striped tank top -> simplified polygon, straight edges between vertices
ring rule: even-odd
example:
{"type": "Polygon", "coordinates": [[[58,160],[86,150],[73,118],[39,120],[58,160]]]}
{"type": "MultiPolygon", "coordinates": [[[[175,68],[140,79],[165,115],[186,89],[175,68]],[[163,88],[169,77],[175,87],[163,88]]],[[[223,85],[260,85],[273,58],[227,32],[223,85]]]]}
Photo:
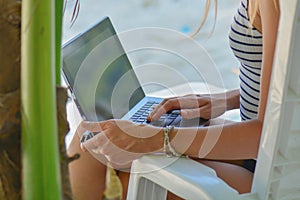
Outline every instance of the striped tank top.
{"type": "Polygon", "coordinates": [[[248,0],[242,0],[238,11],[234,17],[229,36],[230,45],[235,55],[240,62],[241,63],[239,76],[240,80],[240,112],[242,120],[247,120],[257,118],[258,109],[260,93],[260,79],[262,63],[262,34],[258,30],[251,26],[249,18],[247,9],[248,5],[248,0]]]}

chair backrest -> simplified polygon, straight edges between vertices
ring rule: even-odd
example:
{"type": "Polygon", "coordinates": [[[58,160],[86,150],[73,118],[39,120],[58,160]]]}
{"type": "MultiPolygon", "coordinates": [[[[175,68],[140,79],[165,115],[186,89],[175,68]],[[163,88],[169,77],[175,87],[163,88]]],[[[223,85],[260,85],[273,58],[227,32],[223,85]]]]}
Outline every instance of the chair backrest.
{"type": "Polygon", "coordinates": [[[296,0],[281,0],[280,5],[281,13],[277,43],[275,54],[272,78],[271,82],[267,109],[266,112],[257,166],[254,178],[252,193],[256,193],[260,199],[271,199],[275,200],[280,199],[300,199],[300,106],[300,15],[300,1],[296,0]]]}

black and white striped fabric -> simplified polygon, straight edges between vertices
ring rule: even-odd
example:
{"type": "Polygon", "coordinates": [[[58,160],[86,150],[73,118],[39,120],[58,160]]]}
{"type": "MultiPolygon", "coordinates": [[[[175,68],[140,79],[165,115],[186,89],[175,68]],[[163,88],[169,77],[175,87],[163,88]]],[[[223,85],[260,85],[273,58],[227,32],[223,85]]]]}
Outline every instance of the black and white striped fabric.
{"type": "Polygon", "coordinates": [[[248,0],[242,0],[239,8],[237,13],[234,18],[229,35],[230,45],[235,55],[239,60],[241,64],[240,69],[240,106],[241,116],[242,120],[247,120],[257,118],[258,109],[260,92],[260,81],[262,58],[262,34],[256,29],[251,26],[248,14],[247,8],[248,4],[248,0]]]}

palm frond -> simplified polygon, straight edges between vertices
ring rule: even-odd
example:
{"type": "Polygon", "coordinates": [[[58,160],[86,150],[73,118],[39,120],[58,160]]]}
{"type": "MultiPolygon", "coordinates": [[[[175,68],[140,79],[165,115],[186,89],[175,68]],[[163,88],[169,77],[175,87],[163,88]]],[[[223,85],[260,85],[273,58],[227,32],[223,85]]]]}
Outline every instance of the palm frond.
{"type": "Polygon", "coordinates": [[[76,0],[74,8],[72,15],[71,22],[71,27],[72,27],[76,20],[79,14],[80,6],[80,0],[76,0]]]}

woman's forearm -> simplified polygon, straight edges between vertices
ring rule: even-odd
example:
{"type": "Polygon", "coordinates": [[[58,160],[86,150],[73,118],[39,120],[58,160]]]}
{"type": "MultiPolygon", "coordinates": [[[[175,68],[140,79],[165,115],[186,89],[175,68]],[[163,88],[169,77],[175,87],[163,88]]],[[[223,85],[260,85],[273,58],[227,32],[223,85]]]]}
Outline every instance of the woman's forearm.
{"type": "Polygon", "coordinates": [[[175,149],[179,152],[187,155],[201,158],[212,159],[243,159],[256,158],[257,156],[262,126],[262,122],[258,120],[252,120],[245,122],[238,122],[227,124],[208,127],[203,127],[195,128],[197,127],[185,128],[176,128],[171,134],[172,143],[175,149]]]}

